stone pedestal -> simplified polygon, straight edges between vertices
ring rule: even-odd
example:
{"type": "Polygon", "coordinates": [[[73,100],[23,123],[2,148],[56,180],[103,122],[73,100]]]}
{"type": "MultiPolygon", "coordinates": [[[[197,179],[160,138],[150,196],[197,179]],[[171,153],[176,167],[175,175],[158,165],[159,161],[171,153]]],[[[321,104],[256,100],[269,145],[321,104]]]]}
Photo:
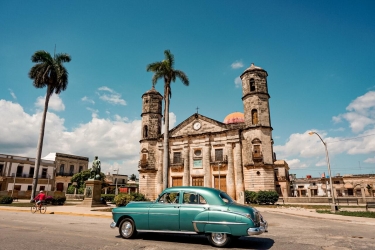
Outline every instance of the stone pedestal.
{"type": "Polygon", "coordinates": [[[85,182],[86,186],[86,189],[84,199],[80,205],[77,206],[91,207],[94,207],[105,206],[105,205],[101,203],[101,190],[102,182],[99,180],[94,180],[90,179],[85,182]]]}

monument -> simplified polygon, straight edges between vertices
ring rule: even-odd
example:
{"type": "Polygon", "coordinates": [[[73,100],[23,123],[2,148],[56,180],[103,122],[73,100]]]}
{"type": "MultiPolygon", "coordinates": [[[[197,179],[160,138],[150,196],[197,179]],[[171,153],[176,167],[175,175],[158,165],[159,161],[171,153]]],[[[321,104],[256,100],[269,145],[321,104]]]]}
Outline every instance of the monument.
{"type": "Polygon", "coordinates": [[[86,187],[84,197],[84,199],[80,206],[96,207],[100,206],[104,206],[101,202],[101,195],[102,183],[100,174],[101,172],[101,163],[97,155],[92,163],[92,167],[90,171],[90,175],[89,179],[85,182],[86,187]]]}

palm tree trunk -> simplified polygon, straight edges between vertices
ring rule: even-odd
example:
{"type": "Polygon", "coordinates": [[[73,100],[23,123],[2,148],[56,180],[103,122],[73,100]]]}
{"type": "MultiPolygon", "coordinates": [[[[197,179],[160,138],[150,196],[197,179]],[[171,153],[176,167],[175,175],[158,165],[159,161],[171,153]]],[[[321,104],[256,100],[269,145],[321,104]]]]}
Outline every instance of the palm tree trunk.
{"type": "Polygon", "coordinates": [[[48,105],[50,97],[50,85],[48,85],[47,90],[45,101],[45,103],[42,120],[39,137],[37,149],[37,150],[34,173],[33,177],[32,190],[30,203],[33,200],[36,195],[36,190],[38,182],[38,176],[41,158],[42,150],[43,146],[44,132],[45,128],[46,116],[48,108],[48,105]]]}
{"type": "Polygon", "coordinates": [[[163,151],[163,189],[166,189],[168,186],[168,176],[169,156],[169,88],[166,88],[167,92],[165,95],[165,103],[164,122],[164,132],[163,151]]]}

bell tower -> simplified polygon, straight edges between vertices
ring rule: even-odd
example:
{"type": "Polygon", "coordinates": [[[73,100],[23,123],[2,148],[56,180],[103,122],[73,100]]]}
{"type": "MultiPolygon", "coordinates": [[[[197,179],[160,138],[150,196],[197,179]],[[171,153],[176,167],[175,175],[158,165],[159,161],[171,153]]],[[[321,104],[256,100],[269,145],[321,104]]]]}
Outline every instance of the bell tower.
{"type": "Polygon", "coordinates": [[[245,127],[243,131],[244,161],[245,189],[253,191],[266,190],[275,190],[274,179],[274,160],[272,131],[270,115],[269,100],[270,97],[268,92],[267,79],[268,74],[265,70],[251,63],[251,66],[244,71],[240,77],[242,81],[242,98],[244,109],[245,127]]]}
{"type": "Polygon", "coordinates": [[[157,197],[158,190],[157,189],[157,177],[158,173],[157,158],[158,151],[157,147],[158,139],[161,135],[162,115],[162,95],[154,87],[142,95],[142,124],[140,146],[140,159],[138,164],[139,180],[139,184],[140,192],[153,199],[157,197]]]}
{"type": "Polygon", "coordinates": [[[156,91],[154,87],[142,95],[142,115],[141,113],[142,121],[142,129],[141,140],[156,139],[161,134],[162,104],[162,100],[163,98],[160,93],[156,91]]]}

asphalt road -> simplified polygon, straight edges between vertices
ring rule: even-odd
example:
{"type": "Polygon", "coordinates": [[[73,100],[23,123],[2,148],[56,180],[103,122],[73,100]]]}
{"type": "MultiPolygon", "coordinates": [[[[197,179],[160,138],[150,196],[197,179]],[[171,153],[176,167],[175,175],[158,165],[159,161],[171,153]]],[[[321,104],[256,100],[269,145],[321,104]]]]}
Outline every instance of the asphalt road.
{"type": "MultiPolygon", "coordinates": [[[[125,240],[120,237],[117,229],[110,229],[109,225],[112,220],[107,218],[99,218],[50,214],[35,214],[19,212],[0,211],[0,249],[26,249],[30,250],[39,249],[110,249],[143,250],[176,250],[197,249],[202,250],[215,248],[210,246],[205,236],[193,236],[170,234],[139,234],[137,238],[132,240],[125,240]]],[[[243,237],[233,243],[230,249],[301,249],[305,250],[316,249],[332,250],[359,249],[375,249],[375,237],[373,225],[361,225],[353,223],[309,218],[266,212],[262,213],[269,223],[269,232],[256,237],[243,237]]]]}

